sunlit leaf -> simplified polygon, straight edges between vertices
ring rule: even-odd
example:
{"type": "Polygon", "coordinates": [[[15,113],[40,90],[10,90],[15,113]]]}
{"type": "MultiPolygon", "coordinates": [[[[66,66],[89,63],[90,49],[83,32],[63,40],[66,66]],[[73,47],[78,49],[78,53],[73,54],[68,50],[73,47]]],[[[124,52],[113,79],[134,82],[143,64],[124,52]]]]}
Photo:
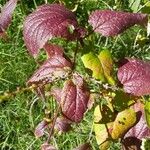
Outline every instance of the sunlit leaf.
{"type": "Polygon", "coordinates": [[[141,5],[141,0],[129,0],[129,6],[133,11],[134,12],[138,12],[138,11],[141,7],[140,3],[141,5]]]}
{"type": "Polygon", "coordinates": [[[114,85],[115,82],[114,81],[112,77],[111,76],[112,71],[113,67],[113,62],[111,54],[109,50],[105,49],[103,50],[102,50],[98,56],[99,59],[101,63],[103,70],[105,76],[110,84],[114,85]]]}
{"type": "Polygon", "coordinates": [[[134,110],[132,109],[127,109],[123,111],[118,113],[118,114],[114,122],[113,127],[112,133],[111,135],[113,139],[117,139],[121,137],[135,124],[136,120],[136,114],[134,110]]]}
{"type": "Polygon", "coordinates": [[[133,13],[117,11],[105,10],[97,10],[93,12],[92,13],[89,18],[89,22],[92,26],[94,31],[100,33],[104,36],[114,36],[119,34],[126,30],[128,28],[135,25],[136,24],[142,25],[143,26],[147,25],[148,17],[147,15],[138,13],[133,13]]]}
{"type": "Polygon", "coordinates": [[[62,111],[65,116],[72,121],[76,122],[80,122],[82,119],[84,114],[87,109],[87,106],[90,94],[88,89],[85,86],[85,84],[81,76],[78,75],[78,77],[74,77],[73,81],[71,80],[66,81],[63,88],[62,92],[61,105],[62,111]]]}
{"type": "Polygon", "coordinates": [[[105,81],[105,77],[107,79],[110,84],[114,84],[114,81],[112,77],[111,76],[111,75],[113,64],[112,58],[110,53],[109,50],[105,49],[100,52],[98,56],[96,55],[92,52],[89,53],[82,56],[81,58],[85,67],[91,70],[92,70],[93,74],[92,76],[97,79],[99,79],[103,81],[105,81]]]}
{"type": "Polygon", "coordinates": [[[0,33],[3,37],[3,33],[8,27],[11,22],[12,18],[12,15],[15,9],[17,4],[17,0],[10,0],[2,7],[0,17],[0,33]]]}
{"type": "Polygon", "coordinates": [[[44,62],[43,65],[41,65],[39,69],[35,72],[31,78],[29,79],[28,84],[34,84],[32,83],[37,84],[41,83],[44,84],[49,83],[55,81],[56,79],[63,78],[67,77],[71,70],[72,65],[71,62],[70,62],[64,58],[65,57],[54,55],[56,56],[53,56],[44,62]]]}
{"type": "Polygon", "coordinates": [[[146,95],[150,94],[150,62],[145,62],[141,60],[137,59],[127,59],[125,64],[124,64],[119,68],[118,73],[118,77],[119,81],[123,84],[125,92],[130,93],[136,96],[139,96],[146,95]]]}
{"type": "Polygon", "coordinates": [[[144,112],[145,110],[145,116],[146,122],[149,128],[150,128],[150,101],[148,99],[145,103],[144,112]]]}
{"type": "Polygon", "coordinates": [[[25,19],[23,31],[24,39],[26,45],[30,53],[31,54],[35,57],[36,57],[39,51],[39,49],[43,48],[43,47],[47,41],[53,37],[61,37],[69,39],[69,40],[77,37],[76,32],[75,32],[78,27],[78,24],[75,16],[74,13],[69,10],[62,5],[58,4],[46,4],[39,7],[25,19]],[[74,33],[70,33],[69,28],[72,27],[74,31],[74,33]]]}
{"type": "Polygon", "coordinates": [[[142,138],[146,138],[150,136],[150,130],[147,125],[145,120],[144,113],[144,107],[142,103],[138,102],[131,107],[136,111],[137,115],[137,120],[135,126],[132,127],[125,135],[123,141],[122,139],[123,148],[126,150],[126,149],[130,149],[135,148],[133,149],[141,150],[141,148],[142,138]]]}
{"type": "Polygon", "coordinates": [[[135,137],[141,140],[143,138],[149,137],[150,135],[150,130],[147,125],[145,119],[144,112],[144,108],[143,104],[142,104],[138,102],[139,103],[134,104],[132,107],[137,113],[137,121],[136,125],[131,128],[125,135],[125,137],[135,137]]]}
{"type": "Polygon", "coordinates": [[[83,62],[85,67],[91,70],[92,70],[93,74],[92,75],[95,79],[99,79],[103,81],[105,81],[104,76],[103,70],[99,59],[98,59],[97,55],[93,54],[95,53],[90,52],[90,53],[83,55],[81,58],[83,62]]]}

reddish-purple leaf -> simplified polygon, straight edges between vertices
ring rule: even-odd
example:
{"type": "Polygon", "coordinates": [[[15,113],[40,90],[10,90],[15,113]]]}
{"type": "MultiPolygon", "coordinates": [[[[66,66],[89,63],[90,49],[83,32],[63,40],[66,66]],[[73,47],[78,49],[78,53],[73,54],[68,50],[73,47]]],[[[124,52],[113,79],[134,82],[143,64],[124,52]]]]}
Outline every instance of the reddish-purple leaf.
{"type": "Polygon", "coordinates": [[[11,22],[12,18],[12,13],[13,15],[14,9],[15,9],[17,4],[17,0],[9,0],[2,8],[0,16],[0,34],[2,34],[7,28],[11,22]]]}
{"type": "Polygon", "coordinates": [[[63,117],[60,118],[59,116],[56,120],[55,127],[56,130],[64,132],[68,132],[71,128],[71,123],[73,123],[69,120],[63,117]]]}
{"type": "Polygon", "coordinates": [[[47,143],[45,143],[41,145],[41,150],[57,150],[54,146],[47,143]]]}
{"type": "Polygon", "coordinates": [[[62,5],[56,4],[47,4],[40,6],[40,7],[27,17],[24,23],[24,31],[23,31],[25,43],[29,51],[34,57],[37,56],[38,53],[40,48],[44,48],[43,47],[47,41],[53,37],[61,37],[65,38],[70,39],[76,38],[75,33],[76,29],[78,28],[78,24],[75,16],[73,12],[70,11],[62,5]],[[70,28],[70,31],[72,27],[73,32],[69,31],[70,28]]]}
{"type": "Polygon", "coordinates": [[[44,46],[44,48],[49,58],[53,56],[54,55],[58,55],[63,56],[63,48],[57,45],[51,44],[46,43],[44,46]]]}
{"type": "Polygon", "coordinates": [[[89,22],[92,26],[94,31],[95,31],[102,34],[104,36],[114,36],[119,34],[126,30],[128,28],[137,24],[144,26],[147,24],[148,20],[148,16],[144,14],[136,13],[123,12],[107,10],[96,10],[91,14],[89,18],[89,22]]]}
{"type": "Polygon", "coordinates": [[[72,80],[68,80],[65,84],[62,91],[61,105],[62,111],[65,116],[72,121],[76,122],[80,122],[82,119],[84,114],[87,109],[88,99],[89,101],[89,95],[90,95],[89,91],[85,86],[85,84],[83,80],[83,78],[81,82],[81,77],[77,77],[77,76],[72,80]],[[82,86],[81,84],[82,82],[82,86]]]}
{"type": "Polygon", "coordinates": [[[75,150],[92,150],[91,145],[89,143],[85,143],[81,145],[76,148],[72,149],[75,150]]]}
{"type": "Polygon", "coordinates": [[[36,128],[34,133],[37,138],[38,136],[38,138],[44,135],[44,132],[48,125],[48,122],[44,120],[38,124],[36,128]]]}
{"type": "Polygon", "coordinates": [[[135,103],[137,104],[133,104],[135,105],[131,107],[137,112],[138,121],[137,124],[133,127],[126,133],[125,137],[135,137],[141,140],[143,138],[150,137],[150,130],[147,125],[144,117],[144,109],[141,103],[135,103]]]}
{"type": "Polygon", "coordinates": [[[141,60],[137,59],[127,59],[128,61],[123,65],[119,68],[118,73],[118,77],[119,81],[123,84],[125,92],[130,93],[136,96],[139,96],[146,95],[150,94],[150,62],[145,62],[141,60]]]}
{"type": "Polygon", "coordinates": [[[30,79],[29,78],[28,84],[37,84],[41,83],[44,84],[52,82],[59,78],[63,78],[67,77],[70,72],[70,69],[72,66],[71,62],[70,62],[63,57],[61,56],[56,55],[54,56],[53,56],[44,62],[45,63],[41,66],[40,67],[33,75],[30,79]]]}
{"type": "Polygon", "coordinates": [[[128,137],[126,138],[122,141],[122,150],[141,150],[141,143],[143,142],[135,137],[128,137]]]}

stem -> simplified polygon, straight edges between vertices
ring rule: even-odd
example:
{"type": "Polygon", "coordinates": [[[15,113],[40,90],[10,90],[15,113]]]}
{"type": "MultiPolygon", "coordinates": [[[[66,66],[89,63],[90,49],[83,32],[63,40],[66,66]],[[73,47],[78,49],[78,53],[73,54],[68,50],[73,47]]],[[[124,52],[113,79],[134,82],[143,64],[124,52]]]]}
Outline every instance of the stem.
{"type": "Polygon", "coordinates": [[[76,58],[78,50],[78,44],[79,46],[78,42],[79,43],[77,39],[76,46],[74,54],[73,63],[73,68],[75,68],[76,58]]]}
{"type": "Polygon", "coordinates": [[[58,115],[61,107],[60,106],[60,102],[58,106],[58,107],[54,116],[51,128],[49,134],[47,141],[47,143],[49,143],[51,139],[53,132],[56,121],[58,115]]]}
{"type": "Polygon", "coordinates": [[[33,90],[37,88],[36,85],[34,85],[24,88],[17,88],[17,90],[12,92],[6,92],[2,95],[0,95],[0,103],[4,102],[4,101],[8,100],[13,97],[20,93],[24,92],[28,92],[33,90]]]}

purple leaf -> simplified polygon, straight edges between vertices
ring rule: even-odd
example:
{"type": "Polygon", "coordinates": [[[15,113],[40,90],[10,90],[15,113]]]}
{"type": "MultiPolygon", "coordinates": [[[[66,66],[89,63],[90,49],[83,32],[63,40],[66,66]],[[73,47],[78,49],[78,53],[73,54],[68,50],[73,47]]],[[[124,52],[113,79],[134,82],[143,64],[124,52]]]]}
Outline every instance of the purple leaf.
{"type": "Polygon", "coordinates": [[[128,137],[126,138],[122,141],[122,150],[141,150],[141,143],[143,142],[135,137],[128,137]]]}
{"type": "Polygon", "coordinates": [[[44,132],[48,125],[48,122],[44,120],[38,124],[36,128],[34,133],[37,138],[38,136],[38,138],[44,135],[44,132]]]}
{"type": "Polygon", "coordinates": [[[126,30],[128,28],[135,25],[136,24],[142,25],[143,26],[147,25],[148,20],[148,16],[144,14],[136,13],[121,12],[117,11],[105,10],[97,10],[93,12],[92,13],[89,18],[89,22],[91,26],[92,25],[94,31],[100,33],[104,36],[114,36],[119,34],[126,30]]]}
{"type": "Polygon", "coordinates": [[[45,84],[50,83],[54,81],[59,78],[63,78],[67,77],[70,72],[70,69],[72,66],[71,62],[70,62],[64,58],[65,57],[54,55],[56,56],[53,56],[44,62],[45,63],[41,66],[40,67],[33,75],[30,79],[29,78],[28,84],[38,84],[40,83],[45,84]]]}
{"type": "Polygon", "coordinates": [[[15,9],[17,4],[17,0],[9,0],[2,8],[0,16],[0,34],[2,34],[7,28],[11,22],[12,18],[12,13],[13,15],[14,9],[15,9]]]}
{"type": "Polygon", "coordinates": [[[42,150],[57,150],[54,146],[47,143],[43,143],[45,144],[42,144],[41,149],[42,150]]]}
{"type": "Polygon", "coordinates": [[[66,81],[62,91],[61,105],[62,111],[65,116],[72,121],[76,122],[80,122],[82,119],[84,114],[87,109],[88,99],[89,101],[89,95],[90,95],[89,91],[85,86],[85,84],[82,78],[80,76],[76,77],[78,76],[74,77],[73,81],[71,80],[66,81]]]}
{"type": "Polygon", "coordinates": [[[92,146],[88,143],[85,143],[81,145],[76,148],[72,149],[75,150],[92,150],[91,147],[92,146]]]}
{"type": "Polygon", "coordinates": [[[68,120],[68,119],[61,117],[60,119],[60,117],[56,119],[55,128],[56,130],[64,132],[68,132],[71,128],[71,121],[68,120]]]}
{"type": "Polygon", "coordinates": [[[141,60],[137,59],[127,59],[128,61],[118,69],[118,75],[117,75],[120,82],[123,84],[125,92],[130,93],[136,96],[139,96],[146,95],[150,94],[150,62],[145,62],[141,60]]]}
{"type": "Polygon", "coordinates": [[[71,39],[76,38],[75,34],[74,30],[75,32],[78,27],[78,24],[75,16],[74,13],[67,9],[62,5],[56,4],[47,4],[40,6],[40,7],[27,17],[24,23],[24,31],[23,31],[25,43],[30,53],[35,57],[36,57],[39,51],[39,49],[43,48],[43,47],[47,41],[53,37],[61,37],[66,38],[70,40],[71,39]],[[68,29],[73,30],[72,34],[70,30],[68,29]]]}
{"type": "Polygon", "coordinates": [[[53,56],[54,55],[58,55],[63,56],[63,48],[57,45],[51,44],[46,43],[44,46],[44,48],[49,58],[53,56]]]}

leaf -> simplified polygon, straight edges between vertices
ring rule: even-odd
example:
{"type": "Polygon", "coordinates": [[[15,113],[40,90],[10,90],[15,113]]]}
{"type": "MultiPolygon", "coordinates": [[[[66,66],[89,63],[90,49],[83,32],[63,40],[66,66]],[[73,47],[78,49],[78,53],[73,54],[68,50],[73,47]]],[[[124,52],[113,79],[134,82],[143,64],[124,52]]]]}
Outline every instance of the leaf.
{"type": "Polygon", "coordinates": [[[135,137],[129,137],[125,138],[122,142],[122,150],[141,150],[141,140],[140,140],[135,137]]]}
{"type": "Polygon", "coordinates": [[[91,70],[92,70],[93,74],[92,75],[95,79],[99,79],[103,81],[105,81],[105,80],[101,64],[100,65],[100,60],[98,58],[94,53],[90,52],[91,53],[86,54],[81,57],[83,63],[85,67],[91,70]]]}
{"type": "Polygon", "coordinates": [[[147,125],[145,120],[144,113],[144,108],[142,104],[138,102],[139,103],[134,104],[132,107],[135,111],[137,113],[137,117],[138,119],[136,125],[129,130],[125,135],[125,138],[130,137],[135,137],[141,140],[143,138],[149,137],[150,135],[150,130],[147,125]]]}
{"type": "Polygon", "coordinates": [[[71,121],[70,121],[67,119],[63,117],[59,117],[56,119],[55,128],[56,130],[64,132],[69,132],[67,131],[71,130],[71,121]]]}
{"type": "Polygon", "coordinates": [[[137,114],[137,121],[135,125],[135,126],[132,127],[125,135],[123,141],[122,139],[124,149],[127,150],[125,149],[133,148],[139,150],[141,150],[141,145],[143,137],[144,138],[146,138],[150,136],[150,130],[147,125],[144,117],[144,108],[142,103],[138,102],[137,103],[132,106],[132,107],[135,111],[137,114]]]}
{"type": "Polygon", "coordinates": [[[45,84],[50,83],[54,81],[59,78],[66,78],[70,72],[71,70],[72,65],[69,61],[64,58],[65,57],[54,55],[56,56],[53,56],[44,62],[43,65],[41,65],[39,69],[35,72],[31,78],[29,79],[28,84],[41,84],[39,83],[45,84]]]}
{"type": "Polygon", "coordinates": [[[72,121],[77,122],[77,123],[81,121],[86,110],[87,110],[87,106],[90,94],[88,89],[85,87],[85,83],[82,78],[82,77],[78,75],[78,76],[74,77],[73,81],[71,80],[67,80],[64,85],[62,92],[61,105],[62,111],[65,116],[72,121]]]}
{"type": "Polygon", "coordinates": [[[46,43],[44,46],[44,48],[47,54],[48,58],[53,57],[51,56],[58,55],[63,56],[63,48],[57,45],[46,43]]]}
{"type": "Polygon", "coordinates": [[[123,92],[124,91],[116,91],[115,94],[115,96],[113,100],[112,101],[113,106],[115,110],[120,111],[122,111],[127,108],[131,105],[135,103],[134,98],[134,97],[128,94],[123,92]]]}
{"type": "Polygon", "coordinates": [[[136,114],[134,110],[132,109],[126,109],[123,111],[118,113],[118,114],[114,122],[113,127],[112,133],[111,135],[113,139],[117,139],[121,137],[135,124],[136,120],[136,114]]]}
{"type": "Polygon", "coordinates": [[[113,123],[114,122],[105,123],[107,124],[101,123],[99,123],[102,117],[102,116],[99,105],[97,105],[94,111],[94,124],[93,126],[96,138],[97,144],[99,145],[100,149],[101,150],[105,150],[109,148],[111,142],[109,141],[112,129],[113,123]]]}
{"type": "Polygon", "coordinates": [[[109,51],[110,50],[105,49],[101,51],[98,56],[96,55],[92,52],[86,54],[81,57],[83,63],[85,67],[91,70],[92,70],[93,74],[91,75],[96,79],[100,79],[101,81],[105,81],[105,77],[107,79],[110,84],[114,84],[114,81],[112,77],[111,76],[111,72],[113,67],[113,63],[111,55],[109,51]]]}
{"type": "MultiPolygon", "coordinates": [[[[150,128],[150,101],[148,99],[146,102],[145,100],[145,105],[144,109],[146,122],[148,127],[150,128]]],[[[149,129],[149,133],[150,135],[150,131],[149,129]]]]}
{"type": "Polygon", "coordinates": [[[2,7],[0,17],[0,34],[4,34],[3,33],[8,27],[11,22],[12,18],[12,15],[15,9],[17,4],[17,0],[10,0],[2,7]]]}
{"type": "Polygon", "coordinates": [[[123,84],[125,92],[130,93],[136,96],[139,96],[146,95],[150,94],[150,62],[145,62],[141,60],[137,59],[133,59],[129,58],[125,60],[128,61],[118,69],[118,74],[117,74],[119,81],[123,84]]]}
{"type": "Polygon", "coordinates": [[[44,120],[38,124],[36,128],[34,133],[37,138],[38,138],[44,135],[44,132],[45,130],[48,126],[48,122],[44,120]]]}
{"type": "Polygon", "coordinates": [[[75,150],[92,150],[91,147],[92,146],[88,143],[85,143],[81,145],[76,148],[72,149],[75,150]]]}
{"type": "Polygon", "coordinates": [[[90,25],[92,25],[94,31],[100,33],[104,36],[114,36],[119,34],[126,30],[128,28],[135,25],[136,24],[143,25],[141,26],[146,26],[148,21],[148,16],[144,14],[136,13],[123,12],[119,11],[103,10],[97,10],[93,12],[92,13],[89,17],[89,21],[88,21],[90,25]]]}
{"type": "Polygon", "coordinates": [[[41,145],[41,150],[57,150],[54,146],[47,143],[45,143],[41,145]]]}
{"type": "Polygon", "coordinates": [[[56,4],[46,4],[39,7],[25,19],[23,30],[24,40],[28,50],[29,50],[30,54],[36,57],[39,52],[39,49],[43,48],[43,47],[47,41],[53,37],[61,37],[66,38],[70,40],[71,39],[76,38],[75,31],[74,33],[70,33],[69,30],[70,27],[72,27],[74,31],[77,29],[78,25],[75,15],[69,10],[62,5],[56,4]]]}
{"type": "Polygon", "coordinates": [[[113,67],[113,62],[111,54],[109,50],[105,49],[103,50],[102,50],[98,56],[99,59],[101,63],[103,70],[105,76],[110,84],[114,85],[115,83],[115,82],[111,76],[111,74],[113,67]]]}
{"type": "Polygon", "coordinates": [[[132,8],[130,9],[134,11],[132,12],[138,12],[139,9],[141,9],[141,4],[140,6],[141,0],[130,0],[129,3],[130,4],[129,7],[132,8]]]}
{"type": "Polygon", "coordinates": [[[97,105],[95,108],[94,114],[95,122],[102,124],[107,124],[105,123],[113,122],[115,118],[114,112],[113,111],[109,106],[105,105],[99,106],[101,105],[97,105]]]}

